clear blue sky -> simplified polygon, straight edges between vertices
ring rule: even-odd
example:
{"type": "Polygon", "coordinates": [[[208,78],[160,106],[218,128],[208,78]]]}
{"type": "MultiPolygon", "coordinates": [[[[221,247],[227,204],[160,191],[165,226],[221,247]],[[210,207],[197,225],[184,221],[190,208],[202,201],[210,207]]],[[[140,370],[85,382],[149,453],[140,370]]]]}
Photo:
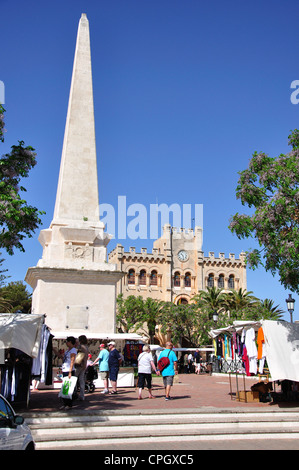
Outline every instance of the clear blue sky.
{"type": "MultiPolygon", "coordinates": [[[[254,0],[249,2],[214,0],[70,0],[43,2],[36,0],[0,0],[1,35],[2,39],[0,77],[5,85],[6,129],[5,143],[0,146],[1,154],[9,151],[11,145],[22,139],[37,150],[38,164],[24,184],[28,191],[26,197],[30,203],[45,211],[43,228],[48,228],[53,216],[77,29],[81,13],[86,12],[90,24],[100,201],[116,205],[118,195],[126,195],[128,204],[139,203],[148,207],[152,203],[204,204],[204,255],[211,251],[237,254],[257,245],[253,240],[240,241],[228,231],[229,217],[243,208],[234,196],[239,172],[246,168],[255,149],[275,156],[288,151],[287,138],[291,130],[299,127],[299,106],[291,103],[291,81],[299,79],[297,52],[299,35],[298,21],[299,5],[297,0],[254,0]]],[[[254,272],[248,270],[248,289],[261,299],[271,298],[284,309],[287,293],[277,279],[261,269],[254,272]]],[[[25,243],[26,254],[16,252],[12,258],[2,252],[12,280],[23,280],[29,266],[35,266],[42,253],[37,234],[25,243]]],[[[112,240],[108,246],[109,252],[118,241],[125,246],[152,247],[152,240],[112,240]]],[[[299,298],[295,295],[295,319],[299,319],[299,298]]]]}

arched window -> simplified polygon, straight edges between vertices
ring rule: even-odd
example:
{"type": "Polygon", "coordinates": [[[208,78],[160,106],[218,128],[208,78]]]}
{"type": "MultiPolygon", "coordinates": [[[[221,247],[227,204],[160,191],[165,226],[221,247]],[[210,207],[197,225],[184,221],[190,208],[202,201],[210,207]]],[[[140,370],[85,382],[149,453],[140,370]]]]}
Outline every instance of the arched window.
{"type": "Polygon", "coordinates": [[[209,274],[207,282],[207,287],[214,287],[214,274],[209,274]]]}
{"type": "Polygon", "coordinates": [[[234,275],[230,275],[228,281],[228,288],[233,289],[235,288],[235,282],[234,275]]]}
{"type": "Polygon", "coordinates": [[[154,270],[151,272],[150,279],[150,285],[153,286],[157,286],[157,272],[158,271],[154,270]]]}
{"type": "Polygon", "coordinates": [[[135,271],[134,269],[130,269],[128,275],[128,284],[135,284],[135,271]]]}
{"type": "Polygon", "coordinates": [[[191,287],[191,275],[188,271],[185,275],[184,280],[185,287],[191,287]]]}
{"type": "Polygon", "coordinates": [[[146,272],[145,270],[141,270],[139,276],[139,285],[146,285],[146,272]]]}
{"type": "Polygon", "coordinates": [[[188,304],[188,300],[185,298],[180,298],[177,303],[177,305],[183,305],[188,304]]]}
{"type": "Polygon", "coordinates": [[[174,277],[174,287],[180,287],[180,274],[179,272],[175,272],[174,277]]]}
{"type": "Polygon", "coordinates": [[[218,278],[218,288],[224,288],[224,274],[220,274],[218,278]]]}

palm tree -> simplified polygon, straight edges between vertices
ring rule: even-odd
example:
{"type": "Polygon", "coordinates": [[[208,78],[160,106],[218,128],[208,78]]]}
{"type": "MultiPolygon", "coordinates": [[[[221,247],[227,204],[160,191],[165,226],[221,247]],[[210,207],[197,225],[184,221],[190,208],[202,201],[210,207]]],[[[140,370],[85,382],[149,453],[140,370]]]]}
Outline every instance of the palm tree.
{"type": "Polygon", "coordinates": [[[247,291],[240,288],[238,291],[235,290],[227,292],[225,295],[225,306],[226,310],[230,313],[230,317],[242,318],[246,311],[246,314],[251,310],[256,308],[259,304],[259,299],[254,296],[252,291],[247,291]]]}
{"type": "Polygon", "coordinates": [[[266,298],[262,301],[260,301],[261,307],[264,313],[263,318],[266,319],[276,320],[280,320],[285,312],[281,308],[280,310],[279,305],[274,306],[274,301],[266,298]]]}
{"type": "Polygon", "coordinates": [[[199,307],[206,308],[208,311],[213,312],[215,311],[219,313],[225,309],[225,303],[226,295],[221,288],[217,288],[213,287],[207,287],[207,291],[201,290],[198,294],[194,296],[193,300],[197,303],[199,307]]]}

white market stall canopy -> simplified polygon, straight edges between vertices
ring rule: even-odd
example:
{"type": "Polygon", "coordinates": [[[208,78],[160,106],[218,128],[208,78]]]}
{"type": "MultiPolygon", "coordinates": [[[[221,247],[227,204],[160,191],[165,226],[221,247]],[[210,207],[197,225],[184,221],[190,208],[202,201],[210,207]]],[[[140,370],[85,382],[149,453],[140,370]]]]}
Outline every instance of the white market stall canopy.
{"type": "MultiPolygon", "coordinates": [[[[193,347],[187,348],[179,348],[173,347],[172,350],[174,351],[185,352],[196,351],[213,352],[214,350],[214,348],[191,348],[193,347]]],[[[167,349],[165,347],[157,345],[150,345],[151,352],[152,351],[167,349]]]]}
{"type": "Polygon", "coordinates": [[[81,336],[85,335],[87,339],[98,340],[111,340],[116,341],[118,340],[145,341],[145,338],[135,333],[92,333],[85,330],[67,330],[59,332],[53,331],[50,333],[54,335],[54,339],[65,339],[70,336],[77,338],[81,336]]]}
{"type": "Polygon", "coordinates": [[[299,382],[299,323],[291,323],[284,321],[274,321],[266,320],[261,322],[265,339],[265,354],[272,380],[289,380],[299,382]]]}
{"type": "Polygon", "coordinates": [[[261,326],[261,322],[259,321],[234,321],[233,324],[223,328],[218,329],[214,329],[209,332],[209,336],[212,338],[216,338],[218,336],[222,334],[229,333],[238,332],[236,333],[241,333],[244,328],[248,328],[252,327],[257,331],[261,326]]]}
{"type": "Polygon", "coordinates": [[[26,354],[34,358],[37,357],[39,349],[42,329],[42,326],[44,322],[44,315],[26,314],[12,314],[0,313],[0,349],[13,348],[21,350],[26,354]]]}
{"type": "Polygon", "coordinates": [[[263,354],[266,358],[271,376],[272,381],[283,380],[289,380],[299,382],[299,323],[290,323],[286,321],[262,320],[257,322],[247,321],[236,321],[231,325],[225,328],[211,330],[209,333],[210,337],[215,338],[221,334],[232,333],[236,332],[241,334],[244,328],[254,328],[256,332],[262,326],[264,337],[263,354]]]}

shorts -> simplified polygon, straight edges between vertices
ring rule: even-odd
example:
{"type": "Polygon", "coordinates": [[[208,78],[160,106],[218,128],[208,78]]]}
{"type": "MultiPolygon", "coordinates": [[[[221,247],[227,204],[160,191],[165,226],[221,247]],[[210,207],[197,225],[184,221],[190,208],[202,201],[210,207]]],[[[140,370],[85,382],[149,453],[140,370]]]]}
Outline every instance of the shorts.
{"type": "Polygon", "coordinates": [[[173,376],[163,376],[163,381],[164,387],[165,387],[169,385],[171,385],[172,387],[173,383],[173,376]]]}
{"type": "Polygon", "coordinates": [[[148,389],[151,389],[152,377],[152,375],[147,373],[139,373],[138,376],[138,381],[137,385],[139,389],[140,388],[144,389],[145,382],[148,389]]]}
{"type": "Polygon", "coordinates": [[[100,371],[100,377],[103,381],[104,380],[109,378],[109,371],[100,371]]]}
{"type": "Polygon", "coordinates": [[[118,374],[119,370],[119,368],[113,368],[109,369],[109,377],[111,381],[117,381],[118,374]]]}

